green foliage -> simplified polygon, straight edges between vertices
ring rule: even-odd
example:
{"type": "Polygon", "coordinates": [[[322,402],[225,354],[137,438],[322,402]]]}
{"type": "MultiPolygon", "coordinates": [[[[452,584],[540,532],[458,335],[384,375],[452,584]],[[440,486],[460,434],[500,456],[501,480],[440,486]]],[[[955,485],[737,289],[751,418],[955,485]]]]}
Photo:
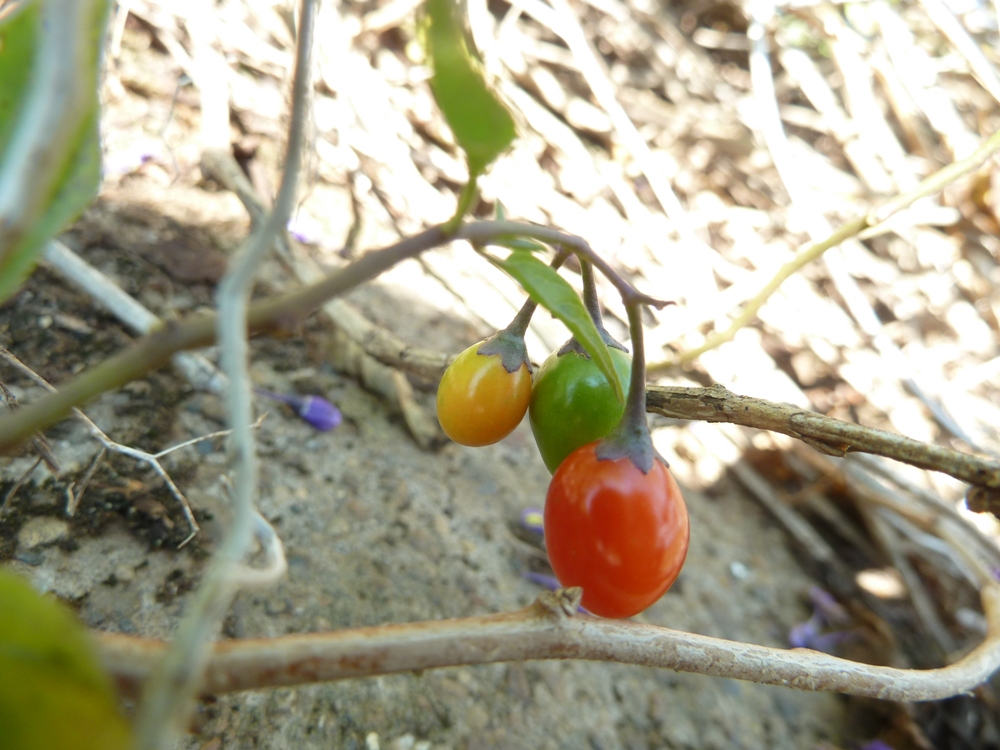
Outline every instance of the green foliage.
{"type": "Polygon", "coordinates": [[[545,246],[533,240],[526,238],[502,238],[495,241],[493,244],[513,250],[525,251],[534,253],[538,252],[542,252],[546,250],[545,246]]]}
{"type": "MultiPolygon", "coordinates": [[[[60,174],[50,188],[44,211],[26,232],[15,236],[13,246],[0,248],[0,303],[14,293],[32,269],[45,243],[77,217],[96,195],[100,181],[100,164],[98,79],[102,48],[110,2],[106,0],[91,0],[92,15],[88,22],[84,64],[77,70],[75,85],[88,93],[87,105],[73,125],[69,145],[56,145],[51,153],[63,157],[60,174]]],[[[0,20],[0,173],[16,130],[33,125],[25,122],[25,104],[31,94],[31,77],[44,36],[39,35],[44,0],[33,0],[0,20]]]]}
{"type": "Polygon", "coordinates": [[[459,4],[453,0],[426,0],[423,34],[424,43],[433,71],[431,86],[435,98],[459,145],[466,153],[470,175],[479,175],[509,146],[516,134],[514,122],[510,114],[486,84],[481,68],[471,53],[459,17],[459,4]]]}
{"type": "Polygon", "coordinates": [[[35,35],[38,23],[39,3],[35,2],[22,7],[4,20],[0,20],[0,154],[3,154],[15,122],[14,117],[26,86],[31,69],[31,63],[34,55],[35,35]]]}
{"type": "Polygon", "coordinates": [[[608,379],[619,402],[624,402],[624,388],[608,348],[576,291],[554,270],[527,251],[517,250],[504,260],[489,259],[519,282],[533,300],[547,309],[568,327],[572,334],[608,379]]]}
{"type": "Polygon", "coordinates": [[[86,633],[67,608],[53,599],[40,596],[19,576],[0,568],[0,732],[0,750],[123,750],[129,746],[129,728],[119,711],[110,682],[98,663],[86,633]]]}

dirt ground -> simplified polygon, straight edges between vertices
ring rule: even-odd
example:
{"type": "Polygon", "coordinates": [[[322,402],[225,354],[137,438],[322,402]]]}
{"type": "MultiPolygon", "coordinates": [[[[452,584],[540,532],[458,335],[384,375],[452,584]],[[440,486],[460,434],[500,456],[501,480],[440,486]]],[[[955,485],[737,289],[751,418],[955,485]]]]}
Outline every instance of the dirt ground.
{"type": "MultiPolygon", "coordinates": [[[[339,406],[345,419],[335,431],[319,433],[277,402],[259,398],[260,510],[281,536],[290,563],[287,578],[270,590],[240,593],[224,623],[223,638],[255,637],[500,612],[526,606],[540,591],[523,573],[548,571],[541,543],[517,523],[521,510],[542,505],[549,477],[525,424],[492,448],[418,447],[397,404],[354,370],[345,373],[333,325],[319,314],[285,338],[253,340],[253,385],[279,394],[321,394],[339,406]]],[[[911,708],[638,667],[584,662],[528,662],[442,670],[226,696],[200,704],[184,748],[329,748],[406,750],[504,748],[748,748],[833,750],[887,737],[894,749],[999,747],[990,692],[911,708]]],[[[530,118],[525,138],[484,183],[485,204],[501,196],[511,215],[571,228],[612,253],[619,268],[696,311],[700,293],[719,295],[788,255],[805,235],[784,225],[786,204],[765,151],[735,113],[747,82],[745,48],[686,51],[668,63],[687,76],[668,106],[635,93],[664,71],[668,53],[620,33],[598,47],[611,63],[619,96],[654,145],[671,134],[676,181],[708,237],[726,251],[712,260],[665,261],[648,240],[663,227],[649,184],[635,169],[612,175],[594,154],[617,154],[613,137],[549,35],[529,30],[530,50],[587,109],[554,105],[546,76],[513,73],[523,89],[505,91],[530,118]],[[542,186],[518,191],[517,178],[542,186]],[[726,282],[707,290],[704,275],[726,282]]],[[[99,200],[63,240],[162,318],[212,305],[214,286],[250,224],[238,199],[199,172],[198,98],[174,42],[192,47],[182,19],[156,3],[133,2],[110,58],[104,117],[106,177],[99,200]]],[[[71,604],[88,626],[114,632],[169,637],[227,520],[225,440],[215,439],[170,454],[162,463],[189,501],[203,530],[181,550],[189,529],[176,501],[153,471],[129,457],[110,455],[99,464],[73,517],[65,516],[66,489],[81,479],[100,447],[81,423],[70,419],[47,432],[62,477],[37,469],[0,514],[0,561],[71,604]]],[[[424,113],[428,91],[419,66],[410,63],[408,20],[360,33],[379,4],[344,4],[343,24],[357,34],[353,50],[373,64],[354,85],[385,86],[389,114],[364,109],[325,67],[320,78],[315,142],[295,230],[321,264],[389,242],[447,214],[462,172],[438,118],[424,113]],[[405,110],[409,121],[402,161],[377,129],[405,110]],[[345,101],[355,108],[356,124],[343,125],[345,101]],[[366,129],[384,140],[368,143],[357,135],[366,129]]],[[[814,613],[809,591],[831,579],[727,470],[706,429],[654,419],[654,435],[685,488],[693,535],[686,567],[669,593],[638,619],[696,633],[779,647],[814,613]]],[[[949,441],[897,382],[882,382],[868,342],[855,330],[828,278],[812,270],[734,343],[670,382],[718,382],[745,393],[810,405],[823,413],[949,441]]],[[[409,262],[348,297],[368,318],[423,348],[456,353],[507,322],[523,296],[467,250],[452,247],[409,262]]],[[[855,260],[872,281],[868,296],[922,363],[936,356],[928,341],[964,346],[946,366],[987,361],[997,350],[991,292],[974,282],[941,290],[927,268],[948,265],[948,252],[928,240],[914,253],[878,239],[855,260]],[[896,261],[907,273],[884,276],[896,261]]],[[[43,266],[0,312],[0,343],[55,385],[118,351],[133,338],[94,302],[43,266]]],[[[227,27],[218,46],[231,57],[235,154],[262,195],[274,189],[283,128],[281,93],[289,50],[282,8],[268,6],[227,27]],[[270,28],[266,49],[231,31],[270,28]]],[[[225,428],[221,402],[165,368],[95,401],[85,411],[113,440],[151,452],[225,428]]],[[[855,637],[831,650],[865,660],[929,666],[940,660],[918,618],[904,601],[868,602],[878,614],[852,621],[855,637]]],[[[633,3],[643,34],[654,28],[674,45],[704,29],[728,39],[746,31],[736,6],[649,8],[633,3]],[[647,20],[661,11],[675,31],[647,20]]],[[[835,487],[806,488],[782,460],[787,445],[746,433],[753,463],[792,505],[829,495],[853,528],[863,526],[835,487]]],[[[962,649],[978,637],[974,591],[922,567],[933,593],[969,614],[946,621],[962,649]]],[[[809,517],[854,569],[887,568],[885,553],[833,533],[810,508],[809,517]]],[[[527,344],[539,362],[567,336],[557,323],[538,315],[527,344]]],[[[0,464],[0,489],[6,495],[35,458],[27,451],[0,464]]],[[[653,354],[669,353],[668,334],[681,324],[668,313],[650,325],[653,354]]],[[[298,283],[273,260],[261,274],[261,296],[298,283]]],[[[26,403],[42,391],[6,368],[2,380],[26,403]]],[[[781,95],[801,136],[804,105],[783,77],[781,95]]],[[[851,169],[829,135],[809,140],[838,169],[851,169]]],[[[968,250],[966,265],[988,278],[997,262],[968,250]]],[[[593,3],[587,29],[604,29],[593,17],[621,12],[617,3],[593,3]]],[[[432,414],[432,384],[415,381],[418,404],[432,414]]],[[[608,328],[623,335],[622,311],[608,300],[608,328]]],[[[988,377],[977,397],[989,406],[997,399],[988,377]]],[[[938,480],[933,487],[951,499],[959,490],[938,480]]]]}

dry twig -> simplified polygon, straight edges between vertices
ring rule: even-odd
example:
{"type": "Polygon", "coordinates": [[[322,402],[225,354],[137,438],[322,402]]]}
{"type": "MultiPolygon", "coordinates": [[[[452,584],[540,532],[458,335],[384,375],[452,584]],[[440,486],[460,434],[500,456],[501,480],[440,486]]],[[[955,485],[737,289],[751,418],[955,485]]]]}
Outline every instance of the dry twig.
{"type": "MultiPolygon", "coordinates": [[[[75,492],[73,483],[66,487],[67,502],[65,510],[66,516],[73,516],[99,462],[108,451],[125,455],[148,464],[164,482],[171,494],[178,502],[190,529],[189,535],[182,540],[179,547],[186,545],[200,530],[187,499],[173,481],[160,462],[160,458],[182,446],[178,446],[153,454],[113,441],[91,420],[82,411],[74,408],[73,413],[79,420],[83,422],[94,438],[99,441],[102,447],[88,469],[75,492]]],[[[14,367],[51,393],[57,392],[54,387],[6,349],[0,346],[0,358],[14,367]]],[[[213,437],[206,436],[189,442],[189,444],[213,437]]]]}

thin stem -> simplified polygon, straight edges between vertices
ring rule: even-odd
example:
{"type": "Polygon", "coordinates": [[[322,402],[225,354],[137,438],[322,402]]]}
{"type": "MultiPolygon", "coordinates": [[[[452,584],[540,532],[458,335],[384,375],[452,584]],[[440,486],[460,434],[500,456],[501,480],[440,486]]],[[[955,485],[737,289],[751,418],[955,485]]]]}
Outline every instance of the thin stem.
{"type": "Polygon", "coordinates": [[[506,221],[481,221],[467,224],[455,233],[455,238],[466,239],[475,246],[484,246],[505,238],[527,237],[571,251],[583,260],[588,260],[612,282],[626,305],[634,301],[653,306],[659,309],[674,302],[660,300],[641,293],[615,271],[583,238],[554,229],[537,225],[506,221]]]}
{"type": "Polygon", "coordinates": [[[630,378],[630,391],[622,421],[628,422],[633,430],[638,429],[648,437],[649,433],[646,417],[646,374],[644,348],[644,342],[641,307],[637,302],[627,305],[627,311],[629,322],[631,343],[633,348],[630,378]]]}
{"type": "MultiPolygon", "coordinates": [[[[182,548],[200,529],[187,499],[177,486],[158,460],[164,454],[153,454],[112,441],[86,414],[75,408],[72,413],[84,424],[94,437],[103,447],[88,469],[75,494],[69,493],[66,512],[69,517],[74,514],[93,473],[105,453],[110,450],[146,463],[161,477],[180,506],[190,529],[190,535],[180,544],[182,548]]],[[[10,364],[49,392],[55,392],[55,388],[43,378],[5,348],[0,346],[0,358],[10,364]]]]}
{"type": "Polygon", "coordinates": [[[627,352],[627,349],[611,336],[603,324],[603,319],[592,266],[589,260],[581,259],[581,271],[583,286],[583,298],[584,304],[598,332],[606,345],[627,352]]]}
{"type": "MultiPolygon", "coordinates": [[[[323,303],[370,280],[400,262],[455,239],[464,239],[479,247],[509,237],[528,236],[588,258],[611,280],[627,302],[633,300],[660,307],[667,304],[639,292],[623,279],[579,237],[548,228],[512,222],[477,221],[459,227],[451,237],[439,225],[385,248],[367,253],[347,266],[310,286],[251,305],[248,318],[249,330],[253,332],[289,328],[323,303]]],[[[0,453],[7,451],[29,437],[37,430],[47,428],[64,417],[71,409],[105,392],[121,386],[167,363],[171,355],[179,351],[211,345],[215,340],[216,317],[213,313],[196,314],[182,322],[169,322],[121,353],[88,370],[61,388],[58,393],[45,396],[12,414],[0,415],[0,453]]]]}
{"type": "Polygon", "coordinates": [[[529,297],[523,304],[511,322],[504,330],[507,333],[523,338],[530,323],[532,317],[537,307],[537,303],[529,297]]]}
{"type": "MultiPolygon", "coordinates": [[[[534,312],[538,306],[536,302],[529,297],[522,306],[512,321],[503,331],[523,338],[529,325],[534,312]]],[[[549,266],[555,271],[562,266],[569,255],[564,251],[558,250],[549,266]]]]}
{"type": "Polygon", "coordinates": [[[732,340],[737,332],[753,321],[760,309],[783,282],[803,267],[819,257],[829,249],[838,245],[869,227],[868,217],[861,217],[843,226],[826,239],[810,246],[790,261],[783,265],[775,275],[755,297],[748,302],[726,330],[708,336],[702,345],[679,355],[671,362],[654,366],[651,370],[657,374],[677,365],[682,365],[694,360],[702,354],[732,340]]]}
{"type": "Polygon", "coordinates": [[[289,218],[294,205],[307,117],[311,43],[316,1],[301,0],[290,124],[284,171],[274,207],[264,224],[248,238],[240,255],[219,286],[217,332],[221,346],[220,362],[230,381],[226,396],[231,431],[230,442],[234,479],[232,523],[190,607],[180,625],[174,642],[146,689],[137,722],[137,748],[172,748],[177,728],[192,703],[200,683],[209,644],[239,584],[237,573],[254,536],[258,468],[253,434],[252,393],[248,371],[249,347],[247,337],[249,300],[255,273],[289,218]]]}
{"type": "Polygon", "coordinates": [[[453,216],[443,227],[446,234],[453,234],[461,225],[464,219],[465,215],[469,212],[478,196],[478,174],[473,172],[460,193],[455,213],[453,216]]]}
{"type": "Polygon", "coordinates": [[[581,273],[583,285],[583,301],[586,308],[599,332],[603,332],[604,328],[603,323],[603,319],[600,307],[600,302],[597,293],[595,279],[591,263],[587,260],[581,260],[581,273]]]}
{"type": "Polygon", "coordinates": [[[646,417],[646,376],[641,302],[631,302],[626,307],[628,315],[631,341],[633,349],[629,392],[624,412],[619,424],[597,447],[595,453],[599,460],[610,460],[628,458],[645,475],[651,470],[656,454],[653,447],[646,417]]]}

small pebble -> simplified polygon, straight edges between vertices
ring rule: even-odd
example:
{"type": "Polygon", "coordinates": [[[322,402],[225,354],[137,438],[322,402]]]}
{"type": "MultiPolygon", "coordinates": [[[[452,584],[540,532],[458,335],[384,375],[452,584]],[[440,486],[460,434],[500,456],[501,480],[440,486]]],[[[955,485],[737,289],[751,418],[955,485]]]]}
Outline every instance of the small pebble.
{"type": "Polygon", "coordinates": [[[729,565],[731,575],[736,579],[740,581],[744,581],[748,579],[750,575],[750,570],[746,565],[738,561],[734,561],[729,565]]]}
{"type": "Polygon", "coordinates": [[[131,565],[123,564],[118,564],[114,570],[114,575],[118,582],[127,584],[135,580],[135,570],[131,565]]]}
{"type": "Polygon", "coordinates": [[[374,732],[370,732],[365,738],[365,742],[366,750],[380,750],[379,738],[378,734],[374,732]]]}
{"type": "Polygon", "coordinates": [[[57,518],[44,516],[32,518],[23,526],[18,535],[18,546],[23,550],[30,550],[35,548],[52,544],[66,537],[69,532],[69,526],[67,522],[57,518]]]}
{"type": "Polygon", "coordinates": [[[16,554],[15,559],[28,565],[33,566],[40,566],[44,561],[44,554],[39,551],[24,551],[16,554]]]}

